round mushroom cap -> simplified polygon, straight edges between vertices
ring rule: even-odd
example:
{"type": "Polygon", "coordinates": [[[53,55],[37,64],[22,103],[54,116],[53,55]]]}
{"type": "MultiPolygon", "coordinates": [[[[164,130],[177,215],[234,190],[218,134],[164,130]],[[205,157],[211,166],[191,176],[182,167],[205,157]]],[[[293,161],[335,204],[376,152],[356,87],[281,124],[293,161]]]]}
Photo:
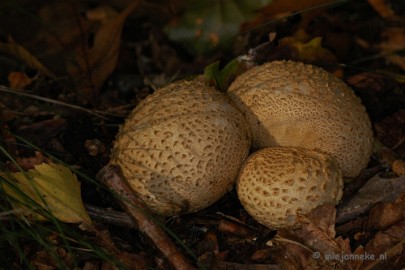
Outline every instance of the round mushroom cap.
{"type": "Polygon", "coordinates": [[[319,151],[302,148],[288,147],[270,147],[259,150],[248,157],[241,169],[237,183],[237,192],[239,199],[246,210],[256,221],[270,228],[276,229],[296,225],[296,220],[297,214],[306,214],[316,207],[326,203],[330,203],[337,204],[342,196],[343,191],[343,182],[341,173],[335,161],[329,155],[319,151]]]}
{"type": "Polygon", "coordinates": [[[251,126],[253,136],[252,147],[257,149],[273,146],[290,146],[303,147],[311,149],[320,149],[335,158],[345,177],[356,177],[362,169],[367,166],[373,148],[373,137],[370,120],[360,100],[344,82],[320,68],[311,65],[290,61],[274,61],[251,69],[239,76],[229,87],[228,94],[235,103],[244,113],[251,126]]]}
{"type": "Polygon", "coordinates": [[[197,211],[211,205],[231,189],[236,179],[239,168],[249,152],[251,138],[249,126],[241,112],[235,107],[227,96],[201,82],[195,81],[179,81],[171,84],[158,90],[144,100],[135,108],[121,128],[114,143],[111,159],[110,163],[120,165],[131,187],[144,201],[149,208],[156,213],[165,216],[182,214],[197,211]]]}

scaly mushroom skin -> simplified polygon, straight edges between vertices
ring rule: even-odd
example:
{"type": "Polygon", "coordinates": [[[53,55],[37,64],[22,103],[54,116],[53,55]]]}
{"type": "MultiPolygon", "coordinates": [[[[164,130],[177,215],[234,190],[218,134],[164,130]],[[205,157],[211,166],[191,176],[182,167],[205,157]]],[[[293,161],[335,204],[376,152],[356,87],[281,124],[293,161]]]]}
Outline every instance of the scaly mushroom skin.
{"type": "Polygon", "coordinates": [[[330,203],[337,204],[342,196],[343,183],[342,176],[337,164],[330,156],[319,151],[293,147],[270,147],[259,150],[248,157],[241,169],[237,182],[237,192],[239,199],[244,207],[251,216],[260,223],[270,228],[276,229],[296,225],[296,218],[298,213],[305,214],[309,212],[313,209],[325,203],[330,203]]]}
{"type": "Polygon", "coordinates": [[[188,213],[200,210],[212,204],[232,188],[241,164],[248,154],[251,138],[249,126],[241,112],[233,105],[227,96],[201,82],[195,81],[183,81],[173,83],[158,90],[144,100],[135,108],[119,131],[112,152],[111,163],[120,165],[133,190],[137,192],[151,210],[161,215],[166,216],[188,213]]]}
{"type": "Polygon", "coordinates": [[[235,103],[244,113],[252,129],[253,138],[252,147],[256,149],[273,146],[290,146],[303,147],[311,149],[320,149],[335,158],[345,177],[355,177],[368,163],[372,150],[373,136],[369,119],[364,107],[351,89],[342,81],[320,68],[314,66],[292,61],[275,61],[255,67],[240,75],[229,87],[228,94],[235,103]]]}

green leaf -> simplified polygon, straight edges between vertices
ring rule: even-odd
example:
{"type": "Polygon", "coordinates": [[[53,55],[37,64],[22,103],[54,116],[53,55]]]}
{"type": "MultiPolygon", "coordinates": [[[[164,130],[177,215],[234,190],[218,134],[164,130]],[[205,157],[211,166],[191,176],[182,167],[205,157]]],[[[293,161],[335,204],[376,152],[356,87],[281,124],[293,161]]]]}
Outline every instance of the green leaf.
{"type": "Polygon", "coordinates": [[[226,92],[228,87],[237,76],[247,69],[245,62],[238,57],[228,63],[223,69],[219,69],[220,65],[219,60],[205,67],[204,72],[204,76],[209,85],[213,85],[222,92],[226,92]]]}

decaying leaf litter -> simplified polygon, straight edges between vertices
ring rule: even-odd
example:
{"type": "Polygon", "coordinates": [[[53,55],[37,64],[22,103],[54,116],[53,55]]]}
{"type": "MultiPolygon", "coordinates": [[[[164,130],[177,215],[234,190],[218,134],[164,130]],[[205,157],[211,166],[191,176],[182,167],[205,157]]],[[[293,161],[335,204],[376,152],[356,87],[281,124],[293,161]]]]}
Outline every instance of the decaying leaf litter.
{"type": "Polygon", "coordinates": [[[358,3],[334,2],[317,0],[298,5],[293,1],[274,1],[263,6],[253,2],[249,5],[243,1],[231,1],[207,7],[200,3],[201,13],[190,4],[175,0],[166,6],[151,2],[124,4],[105,1],[104,5],[91,6],[84,2],[64,1],[33,6],[28,3],[11,1],[2,6],[8,26],[2,25],[2,85],[8,89],[19,89],[25,96],[1,92],[2,156],[3,170],[19,171],[18,166],[31,170],[37,166],[46,166],[35,151],[53,156],[52,162],[61,162],[77,173],[81,186],[82,200],[98,229],[96,234],[82,231],[73,225],[66,226],[56,220],[46,223],[29,219],[23,224],[18,210],[12,208],[3,186],[1,199],[3,204],[2,249],[6,255],[0,262],[9,268],[24,268],[24,263],[35,267],[107,269],[118,260],[133,269],[186,267],[182,260],[161,259],[162,245],[175,242],[177,253],[196,266],[218,269],[331,269],[401,269],[405,260],[402,251],[405,237],[403,200],[404,112],[403,42],[404,34],[403,8],[398,2],[372,1],[358,3]],[[156,89],[174,80],[200,74],[211,63],[220,60],[210,72],[214,83],[225,86],[250,65],[280,59],[291,59],[318,65],[345,81],[362,100],[372,121],[374,134],[379,141],[367,168],[345,188],[342,201],[337,207],[327,204],[300,218],[302,225],[299,229],[273,231],[258,224],[242,209],[233,190],[212,206],[196,213],[164,219],[157,218],[157,224],[164,224],[165,233],[171,238],[154,245],[138,230],[139,226],[123,212],[116,199],[94,181],[96,173],[108,162],[112,141],[122,120],[137,103],[156,89]],[[19,248],[8,249],[12,242],[19,243],[19,248]],[[27,21],[27,12],[32,15],[30,23],[20,24],[27,21]],[[114,238],[114,248],[105,243],[114,238]],[[184,33],[181,40],[172,33],[184,33]],[[245,59],[242,65],[231,59],[245,59]],[[230,12],[220,13],[221,7],[230,12]],[[28,227],[31,235],[26,241],[28,227]],[[109,251],[110,256],[98,250],[109,251]],[[74,238],[78,234],[85,238],[74,238]]]}

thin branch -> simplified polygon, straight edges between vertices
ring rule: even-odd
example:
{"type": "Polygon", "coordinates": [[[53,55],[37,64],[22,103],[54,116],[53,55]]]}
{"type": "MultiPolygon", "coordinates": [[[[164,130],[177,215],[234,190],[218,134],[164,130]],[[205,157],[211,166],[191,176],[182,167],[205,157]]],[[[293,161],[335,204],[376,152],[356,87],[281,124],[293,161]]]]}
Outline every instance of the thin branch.
{"type": "Polygon", "coordinates": [[[26,93],[20,90],[10,88],[0,85],[0,92],[3,92],[13,94],[20,96],[38,100],[69,108],[85,112],[89,114],[94,115],[98,117],[103,119],[107,119],[108,118],[104,116],[100,113],[93,110],[87,109],[80,106],[75,105],[63,102],[56,100],[43,97],[26,93]]]}
{"type": "Polygon", "coordinates": [[[196,269],[178,249],[171,240],[165,233],[160,225],[155,220],[152,213],[148,209],[142,201],[132,190],[128,184],[119,166],[115,165],[107,165],[101,169],[97,175],[97,179],[117,195],[121,204],[128,214],[136,221],[138,229],[147,236],[166,258],[169,263],[177,270],[192,270],[196,269]]]}
{"type": "MultiPolygon", "coordinates": [[[[88,214],[93,218],[99,222],[103,223],[112,224],[128,228],[138,228],[136,222],[127,214],[126,213],[100,207],[87,204],[85,204],[85,208],[88,214]]],[[[0,220],[1,218],[1,213],[0,215],[0,220]]]]}

